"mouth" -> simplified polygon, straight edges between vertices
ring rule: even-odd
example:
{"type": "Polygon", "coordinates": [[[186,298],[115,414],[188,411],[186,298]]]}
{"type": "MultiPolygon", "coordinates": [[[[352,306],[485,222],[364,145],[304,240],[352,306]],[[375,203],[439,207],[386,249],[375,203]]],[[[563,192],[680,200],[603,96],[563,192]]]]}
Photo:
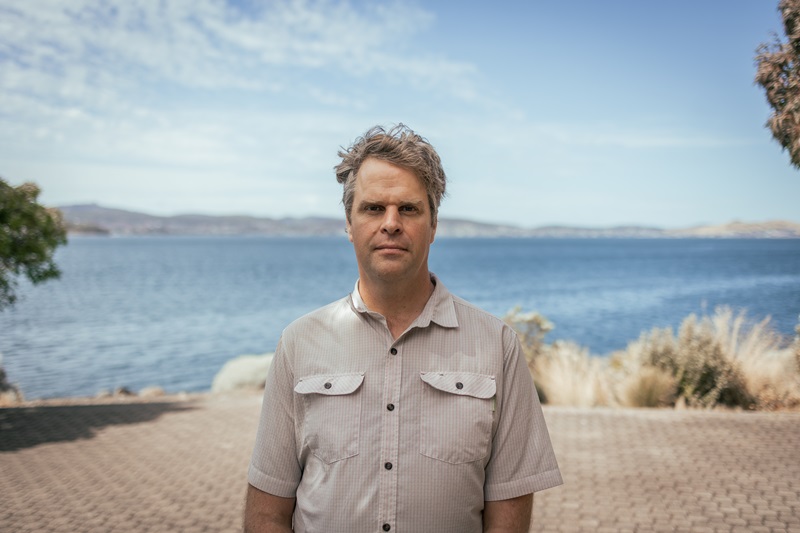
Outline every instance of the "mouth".
{"type": "Polygon", "coordinates": [[[396,252],[404,252],[408,250],[403,247],[396,245],[380,245],[375,247],[375,251],[396,252]]]}

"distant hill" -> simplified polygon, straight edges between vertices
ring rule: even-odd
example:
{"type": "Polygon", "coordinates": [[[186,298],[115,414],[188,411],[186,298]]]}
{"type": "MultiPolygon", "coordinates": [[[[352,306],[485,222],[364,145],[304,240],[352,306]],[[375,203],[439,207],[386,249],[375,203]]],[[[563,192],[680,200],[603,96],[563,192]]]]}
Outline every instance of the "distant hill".
{"type": "Polygon", "coordinates": [[[82,228],[102,229],[111,234],[118,235],[248,235],[303,236],[344,234],[344,220],[319,217],[273,219],[264,217],[195,215],[159,216],[124,210],[104,207],[94,204],[59,206],[70,232],[83,233],[82,228]]]}
{"type": "Polygon", "coordinates": [[[800,224],[792,222],[778,220],[759,223],[747,223],[739,221],[734,221],[723,225],[701,226],[678,230],[673,230],[671,234],[678,237],[718,237],[741,238],[755,237],[762,238],[800,238],[800,224]]]}
{"type": "MultiPolygon", "coordinates": [[[[274,219],[266,217],[194,215],[159,216],[90,204],[59,207],[64,216],[69,231],[74,234],[153,235],[254,235],[277,236],[344,236],[344,218],[319,217],[287,218],[274,219]]],[[[733,222],[721,225],[701,226],[683,229],[665,229],[641,226],[622,226],[603,228],[595,228],[564,226],[547,226],[532,228],[484,223],[460,219],[440,218],[436,235],[443,237],[530,237],[553,238],[761,238],[800,238],[800,224],[786,221],[775,221],[756,223],[733,222]]]]}

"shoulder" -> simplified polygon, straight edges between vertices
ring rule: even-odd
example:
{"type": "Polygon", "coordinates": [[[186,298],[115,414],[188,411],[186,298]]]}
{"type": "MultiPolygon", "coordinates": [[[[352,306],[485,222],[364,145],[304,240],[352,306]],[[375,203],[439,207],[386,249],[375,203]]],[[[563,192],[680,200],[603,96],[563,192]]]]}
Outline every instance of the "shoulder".
{"type": "Polygon", "coordinates": [[[495,336],[502,341],[504,347],[508,348],[517,342],[517,336],[515,331],[504,321],[500,318],[473,304],[451,293],[451,297],[459,324],[459,329],[474,332],[479,332],[484,335],[488,335],[495,336]]]}
{"type": "Polygon", "coordinates": [[[282,337],[285,339],[305,335],[310,332],[319,332],[320,328],[329,329],[335,328],[345,319],[354,315],[350,303],[350,295],[347,296],[316,309],[296,319],[292,322],[284,329],[282,337]]]}
{"type": "Polygon", "coordinates": [[[484,322],[498,326],[504,324],[502,320],[479,307],[454,294],[450,293],[456,311],[460,316],[464,316],[467,318],[484,322]]]}

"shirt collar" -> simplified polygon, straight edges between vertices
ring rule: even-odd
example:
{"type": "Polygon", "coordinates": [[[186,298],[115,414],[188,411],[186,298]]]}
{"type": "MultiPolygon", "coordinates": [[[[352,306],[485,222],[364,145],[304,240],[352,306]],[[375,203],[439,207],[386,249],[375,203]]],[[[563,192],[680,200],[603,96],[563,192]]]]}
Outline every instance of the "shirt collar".
{"type": "MultiPolygon", "coordinates": [[[[444,285],[432,272],[431,280],[434,284],[434,290],[425,306],[420,314],[410,326],[423,328],[429,326],[432,321],[440,326],[449,328],[458,327],[458,322],[452,295],[444,285]]],[[[367,307],[360,295],[357,281],[351,296],[351,305],[354,311],[377,318],[383,318],[380,314],[372,311],[367,307]]]]}

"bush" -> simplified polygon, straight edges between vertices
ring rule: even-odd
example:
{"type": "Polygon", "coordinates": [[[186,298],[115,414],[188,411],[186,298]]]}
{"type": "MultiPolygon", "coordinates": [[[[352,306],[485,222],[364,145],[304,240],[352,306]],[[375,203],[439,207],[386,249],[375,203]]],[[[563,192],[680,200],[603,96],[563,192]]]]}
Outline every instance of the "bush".
{"type": "Polygon", "coordinates": [[[502,319],[515,330],[519,339],[524,354],[529,364],[531,364],[541,352],[545,345],[544,340],[545,335],[554,328],[553,324],[544,316],[536,312],[522,313],[521,307],[517,306],[508,312],[502,319]]]}
{"type": "Polygon", "coordinates": [[[535,362],[541,354],[542,350],[545,345],[544,340],[545,335],[554,328],[553,324],[542,315],[536,312],[522,313],[521,307],[517,306],[511,310],[503,317],[504,321],[516,331],[524,355],[530,372],[535,378],[534,382],[539,399],[541,403],[547,403],[548,400],[538,378],[539,374],[535,367],[535,362]]]}
{"type": "Polygon", "coordinates": [[[683,320],[676,336],[671,329],[654,329],[607,358],[592,356],[587,349],[569,341],[545,342],[545,336],[554,326],[539,313],[521,313],[519,307],[511,311],[504,318],[517,332],[541,401],[552,405],[593,406],[663,407],[679,404],[700,408],[721,406],[751,409],[779,409],[800,407],[800,323],[792,346],[771,327],[769,318],[753,323],[747,320],[744,312],[735,315],[729,307],[719,307],[713,315],[699,318],[692,314],[683,320]]]}
{"type": "Polygon", "coordinates": [[[671,373],[652,366],[643,366],[638,373],[631,376],[625,383],[622,392],[621,404],[631,407],[668,407],[674,405],[677,395],[677,383],[675,378],[671,373]]]}
{"type": "Polygon", "coordinates": [[[689,407],[712,407],[719,404],[730,406],[751,407],[753,400],[749,395],[739,368],[735,361],[726,355],[721,344],[716,338],[712,325],[706,320],[698,321],[694,315],[689,315],[681,325],[677,339],[669,335],[653,335],[655,342],[645,343],[645,363],[674,375],[679,396],[683,397],[689,407]]]}
{"type": "Polygon", "coordinates": [[[37,185],[28,182],[13,188],[0,177],[0,310],[12,306],[17,298],[16,291],[18,278],[23,277],[35,285],[60,276],[60,271],[52,258],[57,247],[67,243],[66,232],[59,210],[48,209],[36,202],[40,191],[37,185]]]}
{"type": "MultiPolygon", "coordinates": [[[[793,362],[791,351],[784,347],[784,340],[771,328],[769,318],[748,326],[744,311],[735,316],[729,307],[719,307],[711,317],[698,318],[692,314],[682,322],[677,337],[668,329],[655,329],[629,345],[626,350],[613,356],[618,361],[636,362],[640,373],[651,367],[667,373],[675,379],[676,397],[692,407],[713,407],[718,405],[754,409],[770,409],[800,406],[800,373],[793,362]]],[[[647,394],[640,391],[639,396],[645,398],[658,394],[655,390],[647,394]]],[[[654,379],[653,387],[663,386],[654,379]]],[[[647,386],[645,380],[640,386],[647,386]]]]}

